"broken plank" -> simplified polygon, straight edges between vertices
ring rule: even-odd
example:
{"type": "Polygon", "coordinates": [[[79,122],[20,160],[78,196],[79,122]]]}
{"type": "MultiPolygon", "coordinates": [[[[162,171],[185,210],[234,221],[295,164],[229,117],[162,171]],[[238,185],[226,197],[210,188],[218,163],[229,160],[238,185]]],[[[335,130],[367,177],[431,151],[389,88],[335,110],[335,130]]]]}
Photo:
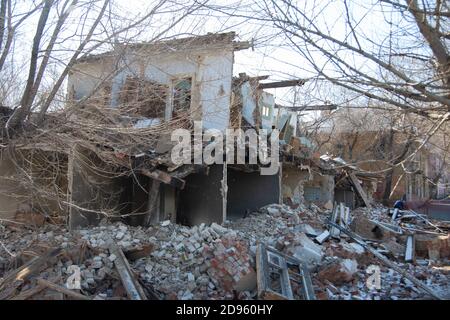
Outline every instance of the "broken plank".
{"type": "Polygon", "coordinates": [[[397,272],[405,278],[409,280],[414,284],[425,292],[429,294],[434,298],[438,300],[443,300],[443,298],[433,290],[415,277],[409,274],[407,270],[403,270],[380,253],[369,245],[348,229],[344,228],[333,222],[328,219],[324,220],[328,224],[337,228],[342,232],[346,234],[355,241],[362,246],[368,251],[372,253],[376,257],[379,259],[386,265],[397,272]]]}
{"type": "Polygon", "coordinates": [[[403,226],[402,227],[402,228],[408,231],[411,231],[415,233],[421,233],[434,235],[438,235],[442,236],[444,234],[437,232],[431,231],[420,229],[414,228],[403,226]]]}
{"type": "Polygon", "coordinates": [[[414,261],[415,255],[415,240],[414,235],[408,235],[406,243],[405,257],[405,261],[407,262],[411,262],[414,261]]]}
{"type": "Polygon", "coordinates": [[[132,300],[147,300],[147,298],[144,291],[134,276],[130,266],[122,250],[113,242],[112,242],[109,247],[110,254],[114,254],[116,257],[114,264],[117,270],[123,285],[127,293],[128,297],[132,300]]]}
{"type": "Polygon", "coordinates": [[[415,215],[419,218],[423,220],[428,224],[437,230],[437,231],[442,233],[445,234],[445,232],[437,226],[431,222],[423,216],[415,211],[410,209],[409,212],[413,213],[415,215]]]}
{"type": "Polygon", "coordinates": [[[17,295],[9,299],[12,300],[24,300],[28,299],[37,294],[46,288],[47,287],[40,285],[38,285],[34,287],[25,291],[21,292],[17,295]]]}
{"type": "Polygon", "coordinates": [[[258,297],[260,298],[264,298],[267,285],[267,280],[265,275],[264,270],[266,270],[267,261],[264,258],[263,246],[259,245],[257,246],[256,255],[256,259],[257,281],[257,285],[258,297]]]}
{"type": "Polygon", "coordinates": [[[183,189],[185,185],[185,180],[175,177],[174,177],[167,173],[158,169],[151,171],[147,169],[141,169],[138,171],[144,175],[161,182],[172,186],[178,189],[183,189]]]}
{"type": "Polygon", "coordinates": [[[304,79],[296,79],[292,80],[287,80],[275,82],[265,83],[259,83],[258,86],[259,89],[278,88],[287,87],[297,86],[301,86],[305,84],[306,80],[304,79]]]}
{"type": "Polygon", "coordinates": [[[38,284],[45,287],[50,289],[61,293],[71,298],[78,300],[91,300],[91,298],[87,296],[81,294],[53,283],[47,280],[40,278],[37,279],[38,284]]]}
{"type": "Polygon", "coordinates": [[[348,175],[349,176],[351,181],[358,193],[361,197],[363,200],[363,201],[367,208],[371,208],[371,205],[369,200],[359,181],[353,172],[349,172],[348,175]]]}
{"type": "Polygon", "coordinates": [[[4,287],[10,284],[14,285],[15,287],[19,287],[22,282],[27,279],[32,275],[38,272],[46,267],[56,257],[62,252],[62,248],[58,248],[52,250],[44,256],[34,257],[22,266],[8,274],[0,283],[0,291],[4,290],[4,287]]]}
{"type": "Polygon", "coordinates": [[[138,278],[138,280],[142,287],[146,293],[146,297],[147,296],[149,300],[161,300],[161,298],[154,288],[149,284],[144,282],[142,279],[138,278]]]}
{"type": "MultiPolygon", "coordinates": [[[[26,300],[37,294],[46,288],[45,286],[38,284],[37,285],[27,290],[21,292],[17,295],[9,299],[12,300],[26,300]]],[[[53,282],[59,281],[61,277],[59,276],[49,279],[53,282]]]]}

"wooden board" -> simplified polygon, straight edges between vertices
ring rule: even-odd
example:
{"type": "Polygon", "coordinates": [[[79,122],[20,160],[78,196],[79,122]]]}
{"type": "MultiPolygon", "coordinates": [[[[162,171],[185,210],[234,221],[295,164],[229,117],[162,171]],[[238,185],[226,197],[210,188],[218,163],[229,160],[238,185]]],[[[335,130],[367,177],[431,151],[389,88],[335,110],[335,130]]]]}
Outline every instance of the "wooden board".
{"type": "Polygon", "coordinates": [[[358,193],[363,200],[363,201],[367,208],[371,208],[371,205],[369,200],[359,181],[353,172],[349,172],[348,175],[350,177],[351,181],[355,188],[358,193]]]}

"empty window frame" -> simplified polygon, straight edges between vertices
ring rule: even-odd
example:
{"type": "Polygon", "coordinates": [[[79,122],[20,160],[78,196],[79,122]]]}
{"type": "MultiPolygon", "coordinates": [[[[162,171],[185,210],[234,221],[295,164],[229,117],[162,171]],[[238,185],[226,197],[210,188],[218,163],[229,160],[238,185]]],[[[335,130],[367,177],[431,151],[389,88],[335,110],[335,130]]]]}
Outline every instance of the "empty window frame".
{"type": "Polygon", "coordinates": [[[265,117],[270,117],[270,108],[266,106],[263,106],[262,109],[262,115],[265,117]]]}
{"type": "Polygon", "coordinates": [[[173,80],[172,85],[172,116],[176,117],[182,114],[182,113],[189,112],[191,102],[192,92],[192,77],[184,77],[186,78],[181,78],[173,80]]]}
{"type": "Polygon", "coordinates": [[[128,114],[148,118],[164,118],[164,116],[166,105],[166,98],[168,90],[167,86],[150,80],[142,79],[135,77],[127,77],[126,81],[119,94],[119,101],[120,105],[128,114]]]}

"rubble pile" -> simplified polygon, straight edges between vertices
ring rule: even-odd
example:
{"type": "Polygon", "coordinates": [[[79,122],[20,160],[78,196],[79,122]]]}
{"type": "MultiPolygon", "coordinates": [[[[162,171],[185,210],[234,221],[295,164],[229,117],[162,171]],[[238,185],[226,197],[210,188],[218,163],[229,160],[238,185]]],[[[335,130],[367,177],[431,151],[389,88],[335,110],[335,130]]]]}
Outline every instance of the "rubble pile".
{"type": "MultiPolygon", "coordinates": [[[[120,222],[112,223],[103,220],[99,226],[80,230],[70,233],[64,228],[49,224],[32,228],[20,228],[6,224],[0,226],[0,299],[50,299],[53,292],[54,299],[83,297],[91,299],[127,299],[129,294],[122,283],[116,264],[121,259],[109,249],[114,242],[123,252],[135,278],[149,296],[160,299],[258,299],[256,253],[258,245],[262,243],[307,265],[317,299],[424,299],[430,297],[414,284],[381,262],[353,239],[345,234],[319,242],[315,239],[330,227],[323,221],[331,215],[330,210],[323,210],[315,206],[308,208],[302,205],[295,209],[282,205],[274,204],[264,207],[245,218],[219,225],[215,223],[188,227],[165,221],[148,228],[128,226],[120,222]],[[53,248],[60,248],[60,252],[19,282],[7,281],[9,276],[38,257],[45,256],[53,248]],[[79,267],[81,288],[72,296],[41,286],[46,280],[65,288],[73,276],[75,267],[79,267]]],[[[372,220],[388,223],[391,219],[384,208],[360,209],[354,211],[351,227],[366,243],[444,297],[450,298],[450,271],[448,257],[448,237],[417,234],[416,247],[417,256],[413,262],[404,262],[405,236],[385,231],[381,238],[370,239],[363,232],[373,232],[367,225],[372,220]],[[430,250],[435,255],[429,257],[430,250]]],[[[294,287],[294,298],[301,297],[297,283],[294,287]]]]}
{"type": "Polygon", "coordinates": [[[146,282],[151,284],[155,289],[163,293],[167,299],[212,299],[235,298],[233,291],[243,292],[242,297],[248,297],[252,295],[245,290],[254,289],[253,282],[256,276],[253,266],[254,262],[248,252],[248,248],[244,242],[240,240],[235,231],[214,223],[209,226],[203,224],[191,228],[163,222],[159,227],[150,228],[148,232],[156,234],[151,240],[156,243],[156,247],[149,257],[143,259],[135,264],[135,268],[141,272],[141,276],[146,282]]]}

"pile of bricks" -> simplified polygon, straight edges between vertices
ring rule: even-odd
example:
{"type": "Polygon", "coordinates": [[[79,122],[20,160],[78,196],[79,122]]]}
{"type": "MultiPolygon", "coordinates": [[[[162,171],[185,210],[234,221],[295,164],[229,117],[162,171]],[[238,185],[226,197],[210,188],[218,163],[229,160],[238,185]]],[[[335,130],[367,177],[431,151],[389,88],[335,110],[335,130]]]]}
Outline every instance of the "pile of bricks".
{"type": "Polygon", "coordinates": [[[225,237],[214,242],[211,247],[205,248],[204,256],[207,257],[206,263],[209,267],[207,272],[211,279],[227,291],[237,290],[241,291],[245,286],[247,290],[251,290],[254,283],[253,279],[255,272],[252,266],[252,258],[248,251],[248,247],[243,241],[234,239],[230,237],[225,237]]]}

